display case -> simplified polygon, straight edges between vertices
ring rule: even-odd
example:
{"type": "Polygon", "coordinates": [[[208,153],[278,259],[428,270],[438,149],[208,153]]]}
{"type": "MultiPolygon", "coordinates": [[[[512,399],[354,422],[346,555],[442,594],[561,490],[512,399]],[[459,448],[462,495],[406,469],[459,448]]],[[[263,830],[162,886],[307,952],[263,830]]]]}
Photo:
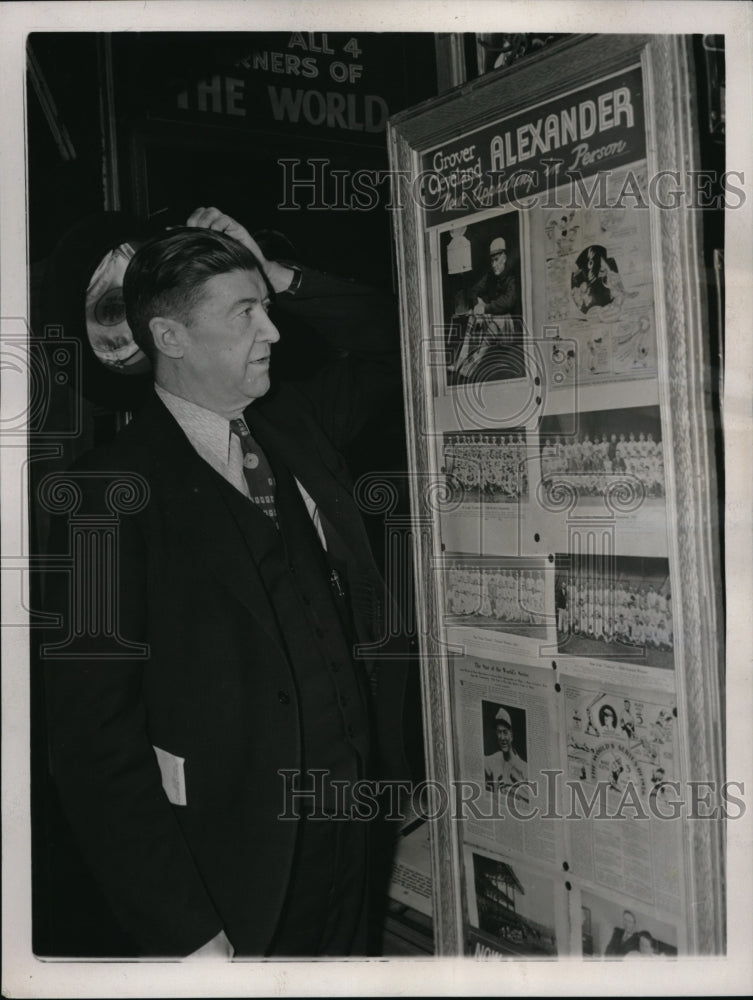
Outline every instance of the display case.
{"type": "Polygon", "coordinates": [[[692,39],[686,35],[569,36],[531,59],[484,76],[391,119],[389,139],[395,206],[428,779],[424,812],[430,819],[436,950],[441,955],[591,956],[712,954],[724,951],[724,820],[740,811],[723,764],[723,624],[718,499],[720,465],[715,447],[718,335],[703,268],[703,226],[741,195],[732,176],[703,176],[700,156],[692,39]]]}

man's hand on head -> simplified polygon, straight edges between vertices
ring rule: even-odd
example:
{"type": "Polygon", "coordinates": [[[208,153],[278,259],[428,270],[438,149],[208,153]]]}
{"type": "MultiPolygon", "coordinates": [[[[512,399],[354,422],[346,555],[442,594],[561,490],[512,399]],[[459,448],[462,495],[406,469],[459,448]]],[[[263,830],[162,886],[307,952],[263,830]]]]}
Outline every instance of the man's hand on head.
{"type": "Polygon", "coordinates": [[[186,225],[190,227],[206,228],[225,233],[245,246],[257,257],[262,266],[266,267],[268,263],[260,247],[243,226],[231,217],[215,207],[199,207],[194,210],[187,220],[186,225]]]}
{"type": "Polygon", "coordinates": [[[224,233],[247,247],[258,259],[274,291],[278,293],[285,291],[291,284],[294,274],[293,269],[277,262],[267,260],[258,244],[244,227],[234,219],[215,207],[199,207],[194,210],[187,220],[186,225],[195,227],[212,229],[224,233]]]}

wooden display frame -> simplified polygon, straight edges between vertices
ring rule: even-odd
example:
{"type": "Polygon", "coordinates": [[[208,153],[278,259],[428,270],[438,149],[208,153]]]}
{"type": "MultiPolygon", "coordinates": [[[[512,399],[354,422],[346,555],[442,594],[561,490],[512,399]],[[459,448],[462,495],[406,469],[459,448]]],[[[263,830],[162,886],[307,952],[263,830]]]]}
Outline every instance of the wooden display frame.
{"type": "MultiPolygon", "coordinates": [[[[668,565],[675,619],[674,678],[679,734],[679,777],[687,781],[724,781],[723,648],[719,522],[711,401],[711,369],[701,243],[702,214],[690,205],[663,211],[652,201],[648,206],[656,335],[656,382],[666,468],[665,509],[668,565]]],[[[459,149],[459,138],[486,140],[492,127],[544,107],[599,82],[637,67],[643,88],[646,176],[679,171],[683,178],[700,165],[690,37],[666,35],[578,36],[553,46],[534,59],[488,75],[391,119],[389,130],[391,166],[402,183],[427,171],[427,152],[459,149]]],[[[414,532],[417,588],[417,617],[421,640],[423,701],[428,778],[449,789],[460,778],[458,725],[453,713],[453,672],[443,611],[445,594],[435,567],[443,560],[442,511],[448,503],[448,481],[438,469],[436,437],[442,430],[447,401],[468,398],[474,390],[449,384],[441,334],[449,317],[438,319],[440,251],[436,216],[425,198],[403,197],[394,213],[400,288],[406,404],[414,518],[428,528],[414,532]]],[[[685,863],[679,917],[680,952],[719,955],[725,948],[724,823],[687,820],[681,825],[685,863]]],[[[463,876],[463,834],[460,822],[446,810],[432,822],[435,935],[438,955],[462,954],[468,947],[467,876],[463,876]]],[[[547,344],[532,319],[530,278],[521,309],[535,344],[547,344]]],[[[460,216],[470,224],[493,216],[499,205],[477,208],[470,201],[460,216]]],[[[527,220],[520,236],[521,257],[537,252],[527,220]]],[[[557,952],[575,953],[580,930],[571,926],[557,952]]],[[[552,883],[565,879],[552,863],[552,883]]],[[[628,398],[618,377],[618,398],[628,398]]]]}

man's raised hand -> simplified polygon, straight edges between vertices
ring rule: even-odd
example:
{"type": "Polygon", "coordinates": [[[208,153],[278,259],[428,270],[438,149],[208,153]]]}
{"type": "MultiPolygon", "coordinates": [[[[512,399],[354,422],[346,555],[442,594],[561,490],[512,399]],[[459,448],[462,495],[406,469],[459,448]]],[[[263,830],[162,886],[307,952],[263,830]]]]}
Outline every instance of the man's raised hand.
{"type": "Polygon", "coordinates": [[[258,244],[244,227],[230,216],[215,207],[198,207],[191,214],[187,220],[186,225],[190,227],[206,228],[225,233],[245,246],[254,254],[266,271],[268,263],[258,244]]]}
{"type": "Polygon", "coordinates": [[[255,255],[275,292],[279,293],[286,290],[290,285],[293,278],[294,272],[291,268],[277,262],[267,260],[258,244],[244,227],[230,216],[215,207],[199,207],[193,211],[186,222],[187,226],[206,228],[221,232],[243,244],[255,255]]]}

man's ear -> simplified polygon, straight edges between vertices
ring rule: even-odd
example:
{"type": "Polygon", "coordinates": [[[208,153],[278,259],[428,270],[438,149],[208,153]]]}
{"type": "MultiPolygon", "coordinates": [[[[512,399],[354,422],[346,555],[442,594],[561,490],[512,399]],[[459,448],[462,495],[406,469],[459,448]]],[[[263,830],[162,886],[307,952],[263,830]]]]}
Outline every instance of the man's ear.
{"type": "Polygon", "coordinates": [[[183,357],[184,351],[184,340],[183,336],[185,328],[179,321],[169,318],[158,317],[151,318],[149,325],[155,348],[161,354],[167,357],[175,359],[183,357]]]}

